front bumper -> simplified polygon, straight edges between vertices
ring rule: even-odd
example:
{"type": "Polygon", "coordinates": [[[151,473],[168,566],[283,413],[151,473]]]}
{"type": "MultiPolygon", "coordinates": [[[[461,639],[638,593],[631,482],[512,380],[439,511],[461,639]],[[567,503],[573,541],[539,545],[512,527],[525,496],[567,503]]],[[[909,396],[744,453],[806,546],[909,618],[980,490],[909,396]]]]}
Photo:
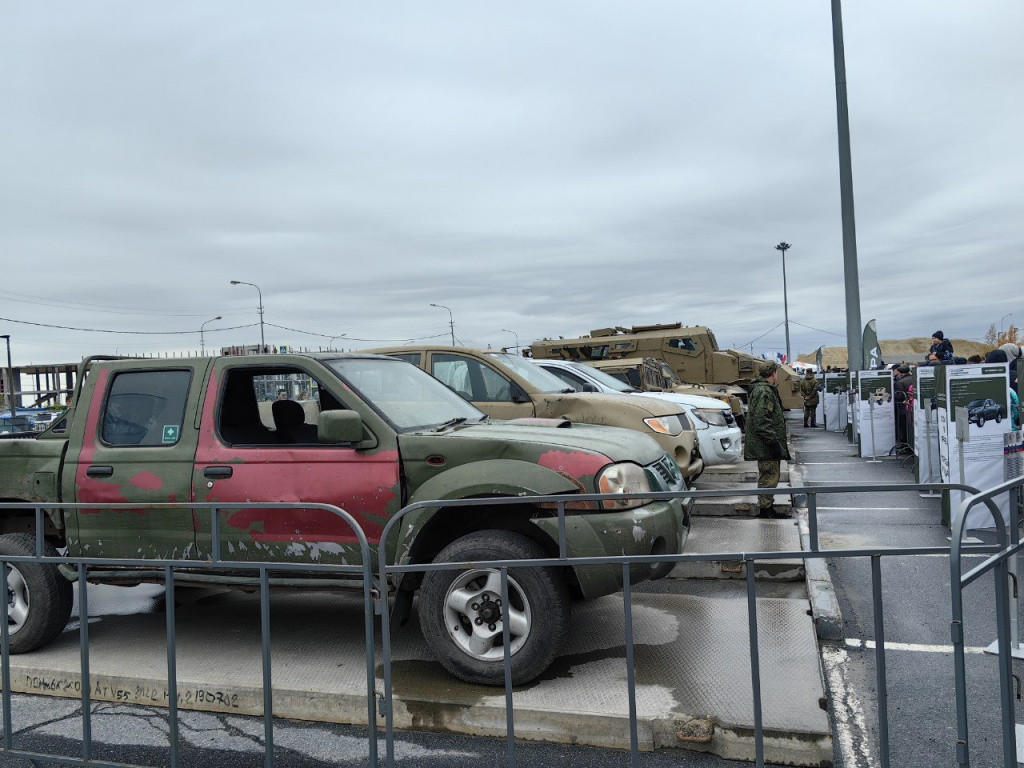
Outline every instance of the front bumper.
{"type": "MultiPolygon", "coordinates": [[[[656,501],[635,509],[612,512],[579,513],[566,516],[566,548],[569,557],[596,557],[677,554],[683,551],[689,528],[689,505],[677,498],[656,501]]],[[[583,597],[589,599],[621,591],[623,585],[622,564],[613,563],[605,565],[573,566],[583,597]]],[[[665,575],[670,568],[658,563],[636,563],[630,565],[630,581],[635,583],[665,575]]],[[[541,518],[533,520],[557,545],[558,537],[558,522],[556,518],[541,518]]]]}
{"type": "Polygon", "coordinates": [[[711,466],[732,463],[740,458],[742,451],[742,431],[737,427],[710,427],[699,432],[701,453],[706,466],[711,466]]]}

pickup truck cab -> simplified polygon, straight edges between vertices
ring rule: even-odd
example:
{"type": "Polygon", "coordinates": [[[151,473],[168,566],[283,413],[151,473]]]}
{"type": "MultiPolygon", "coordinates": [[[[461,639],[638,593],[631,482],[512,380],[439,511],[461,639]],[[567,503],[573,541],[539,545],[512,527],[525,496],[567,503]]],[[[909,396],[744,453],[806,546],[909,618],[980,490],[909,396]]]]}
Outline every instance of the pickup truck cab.
{"type": "Polygon", "coordinates": [[[595,424],[626,428],[652,437],[673,457],[684,477],[689,480],[698,476],[704,468],[695,432],[681,406],[638,396],[610,396],[596,392],[580,392],[526,358],[495,350],[410,345],[401,347],[369,350],[403,359],[416,365],[446,384],[493,418],[508,419],[537,417],[566,419],[574,423],[595,424]]]}
{"type": "MultiPolygon", "coordinates": [[[[0,500],[26,503],[24,509],[0,511],[0,554],[30,555],[34,550],[32,503],[319,503],[337,505],[353,516],[375,549],[387,522],[410,502],[458,499],[686,490],[673,460],[652,440],[636,432],[560,422],[497,423],[430,376],[398,359],[368,355],[303,355],[291,354],[155,360],[91,359],[81,365],[73,409],[45,432],[0,442],[0,500]]],[[[212,552],[211,510],[198,508],[67,508],[47,512],[45,534],[48,555],[65,546],[69,557],[189,560],[196,566],[176,572],[177,583],[252,587],[258,581],[248,562],[359,564],[357,539],[345,521],[321,509],[219,509],[219,558],[238,568],[208,567],[212,552]]],[[[591,599],[621,589],[620,566],[510,568],[510,606],[493,605],[494,570],[483,568],[410,574],[388,587],[397,621],[407,616],[417,589],[422,632],[443,666],[464,680],[485,684],[503,684],[502,624],[509,620],[514,683],[532,680],[554,660],[568,624],[570,595],[591,599]]],[[[454,508],[431,507],[408,513],[385,544],[389,562],[402,564],[541,558],[558,553],[558,520],[553,504],[513,504],[454,508]]],[[[681,552],[688,532],[688,511],[677,498],[652,500],[618,499],[576,503],[565,520],[569,556],[642,555],[681,552]]],[[[11,652],[29,651],[56,637],[68,622],[72,584],[51,564],[19,563],[8,568],[11,652]]],[[[270,584],[281,587],[362,587],[351,575],[273,570],[270,584]]],[[[88,567],[88,582],[126,584],[162,581],[162,568],[138,569],[112,563],[88,567]]],[[[637,564],[631,579],[664,577],[672,564],[637,564]]]]}

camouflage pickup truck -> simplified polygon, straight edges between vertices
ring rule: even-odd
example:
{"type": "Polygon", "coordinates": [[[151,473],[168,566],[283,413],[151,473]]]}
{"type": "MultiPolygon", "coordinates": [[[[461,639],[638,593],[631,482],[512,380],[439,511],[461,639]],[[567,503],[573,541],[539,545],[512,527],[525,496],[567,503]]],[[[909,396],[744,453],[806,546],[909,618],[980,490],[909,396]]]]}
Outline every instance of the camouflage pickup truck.
{"type": "MultiPolygon", "coordinates": [[[[34,551],[32,503],[268,502],[333,504],[351,513],[375,548],[389,519],[410,502],[437,500],[684,490],[686,485],[673,460],[650,438],[631,431],[557,421],[495,422],[428,374],[401,360],[369,355],[293,355],[151,360],[93,358],[81,364],[73,409],[44,432],[0,441],[0,500],[25,504],[25,508],[0,512],[0,554],[27,555],[34,551]]],[[[210,508],[67,508],[46,513],[47,555],[65,547],[69,557],[189,560],[196,564],[177,573],[177,583],[251,588],[257,577],[245,562],[304,563],[358,563],[355,535],[340,518],[318,509],[219,509],[220,558],[240,565],[227,570],[209,567],[213,542],[210,508]]],[[[552,567],[509,570],[510,606],[494,599],[495,570],[482,567],[408,575],[388,588],[396,621],[408,617],[416,591],[421,631],[442,665],[464,681],[503,684],[502,621],[509,620],[514,683],[530,681],[551,664],[568,629],[570,597],[595,598],[621,589],[621,566],[552,567]]],[[[558,554],[558,524],[554,504],[509,504],[505,506],[431,507],[409,514],[387,541],[388,560],[405,564],[535,558],[558,554]]],[[[687,535],[690,514],[680,500],[613,499],[574,503],[566,520],[567,550],[571,556],[680,553],[687,535]]],[[[27,652],[54,639],[66,627],[72,604],[71,570],[41,563],[13,563],[7,573],[11,652],[27,652]]],[[[137,569],[115,564],[88,567],[88,582],[128,585],[162,580],[162,568],[137,569]]],[[[324,572],[272,571],[273,586],[314,588],[359,587],[350,575],[325,578],[324,572]]],[[[637,564],[631,577],[638,581],[665,576],[672,564],[637,564]]]]}

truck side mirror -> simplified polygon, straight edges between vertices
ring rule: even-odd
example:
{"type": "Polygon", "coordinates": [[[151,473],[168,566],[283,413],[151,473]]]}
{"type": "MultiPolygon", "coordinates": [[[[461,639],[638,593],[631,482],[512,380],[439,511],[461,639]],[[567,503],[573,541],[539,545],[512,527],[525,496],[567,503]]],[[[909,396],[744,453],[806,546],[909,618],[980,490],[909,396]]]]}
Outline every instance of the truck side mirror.
{"type": "MultiPolygon", "coordinates": [[[[364,442],[364,432],[362,419],[357,412],[350,410],[327,410],[320,413],[318,417],[317,432],[318,441],[322,443],[340,443],[359,444],[364,442]]],[[[360,444],[356,447],[368,447],[360,444]]]]}
{"type": "Polygon", "coordinates": [[[582,392],[595,393],[599,391],[597,386],[589,382],[582,383],[582,392]]]}
{"type": "Polygon", "coordinates": [[[514,382],[510,382],[510,398],[513,403],[521,404],[530,402],[530,397],[519,385],[514,382]]]}

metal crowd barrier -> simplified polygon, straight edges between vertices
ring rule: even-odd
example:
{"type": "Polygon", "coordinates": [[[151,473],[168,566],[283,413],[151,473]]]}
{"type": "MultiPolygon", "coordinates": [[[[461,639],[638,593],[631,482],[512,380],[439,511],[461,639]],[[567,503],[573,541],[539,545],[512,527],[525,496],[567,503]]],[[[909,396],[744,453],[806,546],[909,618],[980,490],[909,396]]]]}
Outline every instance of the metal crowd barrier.
{"type": "MultiPolygon", "coordinates": [[[[889,768],[888,720],[881,572],[882,557],[951,554],[950,547],[877,547],[821,551],[818,534],[818,496],[835,494],[961,490],[973,495],[964,502],[956,522],[962,528],[967,507],[982,503],[998,514],[993,498],[1024,481],[1020,480],[980,493],[973,487],[957,484],[837,485],[757,490],[770,496],[792,494],[795,502],[806,503],[810,548],[806,551],[747,552],[605,557],[567,557],[565,531],[565,503],[606,499],[603,495],[544,496],[419,502],[404,508],[387,523],[379,545],[376,574],[371,570],[371,551],[355,520],[340,508],[315,504],[143,504],[36,505],[36,557],[1,557],[0,566],[6,570],[7,563],[39,561],[74,563],[83,588],[86,566],[106,564],[152,568],[156,561],[163,567],[168,591],[167,608],[168,701],[170,766],[178,767],[175,633],[173,591],[176,568],[196,568],[196,561],[138,560],[95,558],[48,558],[43,556],[42,515],[47,508],[158,509],[323,509],[342,518],[354,529],[364,560],[359,566],[203,561],[203,568],[250,568],[259,572],[262,629],[265,767],[273,768],[273,694],[270,675],[270,649],[269,572],[273,570],[359,573],[363,579],[367,689],[368,766],[376,768],[382,764],[378,751],[373,613],[380,613],[383,680],[380,714],[385,720],[385,766],[395,766],[390,626],[386,585],[395,574],[488,567],[499,570],[502,598],[508,604],[508,568],[619,564],[622,569],[630,739],[629,764],[635,768],[639,762],[630,565],[636,563],[674,563],[730,560],[746,563],[746,592],[756,764],[760,768],[765,765],[755,574],[758,561],[789,559],[871,558],[876,663],[880,765],[889,768]],[[386,563],[386,540],[405,516],[420,509],[524,505],[532,506],[545,501],[556,506],[559,556],[550,558],[461,563],[403,565],[386,563]]],[[[24,759],[111,768],[148,768],[94,759],[89,714],[89,654],[88,621],[80,621],[83,729],[81,758],[24,751],[14,747],[11,720],[9,640],[6,601],[0,601],[0,646],[3,652],[2,677],[3,741],[0,754],[24,759]]],[[[998,551],[993,545],[964,546],[954,534],[950,567],[959,570],[959,558],[966,553],[996,554],[992,561],[1002,558],[1002,564],[980,566],[964,576],[968,583],[990,567],[996,569],[1000,638],[1008,632],[1006,577],[1005,559],[1021,548],[1020,542],[1008,547],[1004,530],[998,551]]],[[[516,766],[515,714],[512,697],[508,625],[503,627],[506,713],[507,765],[516,766]]],[[[630,494],[630,498],[711,498],[736,495],[733,490],[630,494]]],[[[1004,707],[1004,742],[1013,738],[1011,683],[1005,675],[1001,692],[1004,707]],[[1006,704],[1010,704],[1009,737],[1005,717],[1006,704]]],[[[962,635],[957,672],[959,710],[964,675],[962,635]]],[[[87,616],[87,588],[80,589],[80,616],[87,616]]],[[[966,755],[966,714],[957,752],[966,755]]],[[[954,588],[954,626],[961,608],[954,588]]],[[[216,551],[218,515],[213,514],[213,538],[216,551]]],[[[1006,643],[1000,643],[1001,663],[1008,671],[1009,661],[1002,658],[1006,643]]],[[[0,504],[0,509],[24,509],[26,505],[0,504]]]]}
{"type": "MultiPolygon", "coordinates": [[[[367,670],[367,710],[369,765],[377,766],[377,750],[375,704],[374,615],[375,585],[369,546],[364,533],[357,522],[350,514],[335,506],[315,503],[145,503],[34,504],[36,556],[0,555],[0,573],[6,574],[8,563],[37,562],[75,565],[79,587],[79,640],[81,665],[82,753],[80,757],[46,754],[19,749],[13,745],[8,600],[0,598],[0,672],[3,732],[0,755],[26,759],[34,765],[39,761],[104,768],[149,768],[142,766],[105,761],[94,757],[91,723],[91,697],[87,565],[111,565],[152,569],[157,562],[163,570],[166,593],[166,628],[168,691],[169,766],[178,768],[180,756],[178,730],[177,649],[175,627],[175,569],[196,568],[239,571],[250,570],[258,573],[260,590],[262,672],[265,767],[274,766],[273,693],[271,674],[270,610],[270,572],[277,571],[360,575],[363,581],[364,621],[367,670]],[[46,509],[163,510],[211,510],[211,558],[205,561],[194,560],[48,557],[44,555],[44,513],[46,509]],[[361,565],[347,565],[221,560],[220,512],[237,509],[264,509],[285,511],[290,509],[323,510],[345,521],[352,530],[359,549],[361,565]]],[[[26,510],[26,504],[1,503],[0,516],[6,510],[26,510]]]]}

